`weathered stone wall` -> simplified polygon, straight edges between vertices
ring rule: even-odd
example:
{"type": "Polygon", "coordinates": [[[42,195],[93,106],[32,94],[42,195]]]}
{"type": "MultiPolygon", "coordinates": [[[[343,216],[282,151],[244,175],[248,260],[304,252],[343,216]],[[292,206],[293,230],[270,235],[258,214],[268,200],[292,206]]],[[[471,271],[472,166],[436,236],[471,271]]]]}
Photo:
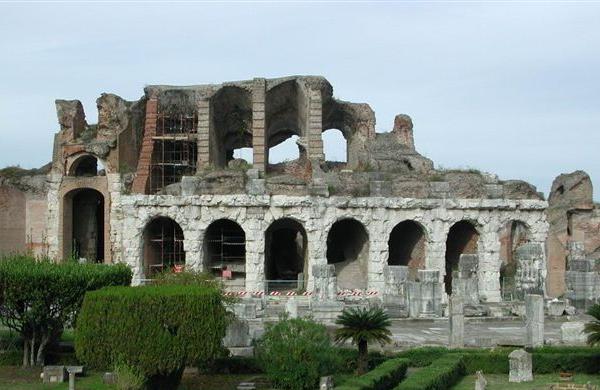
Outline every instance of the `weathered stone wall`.
{"type": "MultiPolygon", "coordinates": [[[[353,218],[364,224],[369,236],[368,288],[383,292],[385,288],[384,270],[388,256],[388,238],[394,226],[407,219],[415,220],[423,226],[426,232],[426,269],[439,270],[442,281],[445,271],[445,248],[447,232],[454,223],[466,219],[475,223],[480,235],[478,254],[480,261],[478,269],[480,298],[485,301],[499,301],[500,235],[501,228],[510,220],[520,220],[530,228],[532,242],[544,243],[548,227],[544,213],[546,202],[533,200],[510,201],[504,200],[420,200],[397,198],[300,197],[288,196],[210,195],[199,196],[121,195],[120,199],[122,216],[113,216],[111,224],[120,226],[120,242],[113,242],[114,252],[121,252],[120,259],[134,268],[134,278],[137,283],[144,277],[142,273],[143,229],[149,221],[158,216],[166,216],[176,221],[183,228],[187,263],[190,268],[201,269],[203,265],[202,252],[204,232],[210,223],[223,217],[236,221],[246,232],[246,290],[262,290],[264,275],[264,234],[271,223],[278,219],[286,217],[299,221],[306,229],[308,241],[308,266],[326,264],[327,234],[335,221],[345,218],[353,218]]],[[[309,276],[308,287],[312,288],[313,278],[309,276]]],[[[119,234],[115,233],[111,238],[119,241],[119,234]]],[[[545,273],[545,264],[541,264],[540,272],[545,273]]]]}
{"type": "Polygon", "coordinates": [[[0,186],[0,253],[21,252],[26,251],[26,198],[25,194],[17,189],[6,186],[0,186]]]}

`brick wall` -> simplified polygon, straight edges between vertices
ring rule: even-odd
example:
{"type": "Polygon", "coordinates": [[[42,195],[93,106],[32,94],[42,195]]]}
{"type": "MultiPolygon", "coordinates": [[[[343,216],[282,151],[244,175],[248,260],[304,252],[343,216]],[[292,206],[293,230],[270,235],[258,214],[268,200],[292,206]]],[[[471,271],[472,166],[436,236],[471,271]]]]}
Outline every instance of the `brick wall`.
{"type": "Polygon", "coordinates": [[[151,96],[146,105],[146,113],[144,133],[138,164],[136,176],[133,182],[132,189],[133,193],[147,193],[147,186],[150,173],[150,168],[153,149],[153,138],[156,133],[158,106],[158,100],[156,96],[151,96]]]}

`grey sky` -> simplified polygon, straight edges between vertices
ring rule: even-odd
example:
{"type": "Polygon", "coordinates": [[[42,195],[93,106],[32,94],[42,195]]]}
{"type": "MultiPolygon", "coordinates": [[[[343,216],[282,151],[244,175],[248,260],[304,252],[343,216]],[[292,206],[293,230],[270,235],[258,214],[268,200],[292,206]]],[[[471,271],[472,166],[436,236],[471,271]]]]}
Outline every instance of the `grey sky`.
{"type": "Polygon", "coordinates": [[[555,175],[583,168],[600,184],[600,3],[519,3],[513,2],[469,3],[265,3],[257,3],[226,3],[126,4],[110,3],[0,4],[0,165],[39,166],[51,160],[52,138],[58,127],[53,104],[54,98],[82,99],[90,124],[97,121],[95,99],[103,92],[112,92],[132,100],[140,97],[145,84],[192,84],[296,74],[321,74],[330,80],[337,98],[369,103],[376,112],[378,131],[390,131],[395,113],[407,113],[414,119],[417,149],[443,167],[473,167],[499,174],[501,178],[520,178],[530,181],[546,194],[555,175]]]}

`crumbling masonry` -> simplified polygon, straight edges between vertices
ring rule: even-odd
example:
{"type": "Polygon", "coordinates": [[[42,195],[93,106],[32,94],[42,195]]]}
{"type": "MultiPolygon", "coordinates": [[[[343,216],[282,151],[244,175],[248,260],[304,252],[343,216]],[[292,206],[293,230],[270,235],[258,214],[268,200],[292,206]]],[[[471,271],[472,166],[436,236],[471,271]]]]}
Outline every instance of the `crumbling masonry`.
{"type": "Polygon", "coordinates": [[[548,298],[561,297],[582,310],[600,298],[598,261],[600,257],[600,207],[593,203],[591,181],[583,171],[557,177],[547,201],[531,184],[516,180],[502,181],[495,175],[472,170],[440,170],[415,150],[411,117],[399,114],[390,133],[375,133],[375,115],[369,105],[334,99],[330,83],[322,77],[297,76],[186,87],[147,86],[141,99],[131,102],[109,93],[97,99],[99,118],[97,125],[88,124],[80,101],[56,100],[60,130],[55,137],[52,164],[31,172],[9,167],[0,172],[0,252],[29,251],[57,259],[74,258],[110,263],[124,262],[134,270],[134,284],[145,283],[158,271],[190,269],[207,271],[224,280],[228,289],[244,297],[246,316],[261,315],[266,297],[299,296],[293,310],[311,310],[315,317],[328,319],[345,304],[378,301],[396,316],[434,317],[448,314],[448,296],[459,295],[466,315],[502,315],[516,310],[527,294],[543,294],[548,298]],[[325,161],[322,134],[329,129],[339,129],[346,142],[347,158],[344,162],[325,161]],[[294,136],[299,158],[281,163],[269,163],[269,150],[294,136]],[[236,151],[248,147],[252,152],[251,162],[236,158],[236,151]]]}

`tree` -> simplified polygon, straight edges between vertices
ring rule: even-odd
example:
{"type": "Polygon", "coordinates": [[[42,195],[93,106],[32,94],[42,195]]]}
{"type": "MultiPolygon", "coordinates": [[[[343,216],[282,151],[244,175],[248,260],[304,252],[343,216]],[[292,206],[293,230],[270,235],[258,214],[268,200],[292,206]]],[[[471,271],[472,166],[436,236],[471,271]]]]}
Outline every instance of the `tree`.
{"type": "Polygon", "coordinates": [[[128,285],[131,280],[131,270],[125,265],[114,265],[63,263],[54,263],[49,260],[38,260],[28,256],[17,255],[0,259],[0,322],[8,328],[20,334],[23,340],[23,366],[43,365],[47,348],[59,340],[65,327],[73,324],[86,291],[93,290],[112,285],[128,285]]]}
{"type": "Polygon", "coordinates": [[[362,375],[368,370],[368,343],[374,341],[378,342],[382,345],[391,342],[391,336],[392,334],[388,328],[391,326],[391,322],[386,312],[379,307],[369,308],[353,308],[345,309],[336,320],[336,324],[342,327],[335,330],[335,342],[342,343],[350,339],[353,344],[358,345],[358,351],[357,374],[362,375]]]}
{"type": "Polygon", "coordinates": [[[595,319],[588,323],[584,326],[584,333],[588,333],[587,342],[590,346],[599,345],[600,343],[600,305],[596,304],[589,309],[587,313],[595,319]]]}

